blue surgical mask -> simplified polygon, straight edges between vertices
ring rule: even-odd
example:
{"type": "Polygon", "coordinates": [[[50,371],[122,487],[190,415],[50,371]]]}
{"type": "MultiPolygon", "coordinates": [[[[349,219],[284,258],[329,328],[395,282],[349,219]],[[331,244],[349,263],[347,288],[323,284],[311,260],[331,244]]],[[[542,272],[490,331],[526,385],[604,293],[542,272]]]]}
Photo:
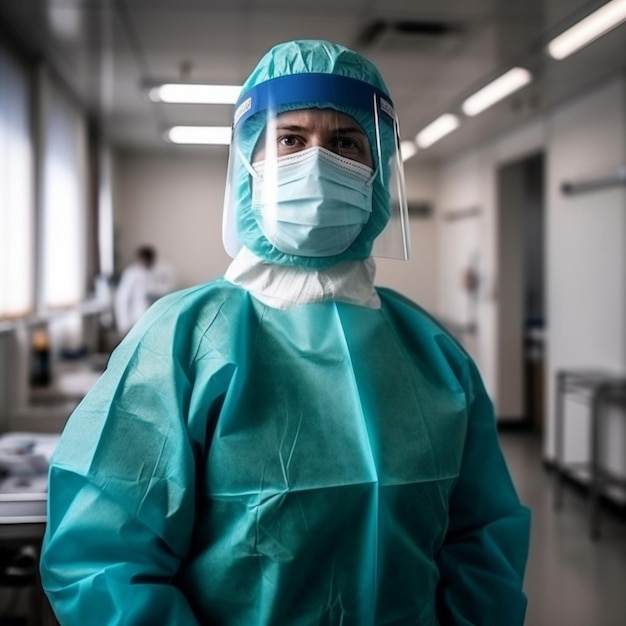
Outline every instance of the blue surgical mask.
{"type": "Polygon", "coordinates": [[[368,220],[372,209],[372,185],[376,174],[369,167],[338,155],[322,147],[314,147],[273,161],[275,165],[270,168],[267,161],[254,163],[249,169],[253,177],[252,208],[264,236],[280,251],[287,254],[314,257],[334,256],[344,252],[355,240],[368,220]]]}

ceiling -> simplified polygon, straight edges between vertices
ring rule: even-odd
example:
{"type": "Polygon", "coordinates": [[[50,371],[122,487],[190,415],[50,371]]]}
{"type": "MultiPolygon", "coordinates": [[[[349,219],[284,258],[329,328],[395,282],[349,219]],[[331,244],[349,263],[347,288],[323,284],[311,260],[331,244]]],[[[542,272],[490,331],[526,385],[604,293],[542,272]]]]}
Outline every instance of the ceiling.
{"type": "MultiPolygon", "coordinates": [[[[462,99],[513,65],[523,65],[532,71],[536,79],[529,86],[473,118],[463,117],[460,129],[414,157],[418,161],[440,160],[449,157],[623,70],[626,66],[626,22],[564,61],[552,61],[543,50],[548,40],[607,1],[555,0],[34,0],[0,0],[0,34],[16,40],[35,58],[45,57],[101,124],[114,146],[123,149],[156,150],[189,150],[164,143],[164,129],[175,124],[231,124],[232,105],[170,105],[150,103],[143,85],[162,79],[181,79],[241,85],[264,52],[280,40],[303,38],[326,38],[359,50],[379,67],[389,87],[399,115],[403,139],[409,139],[441,113],[459,111],[462,99]]],[[[224,151],[222,146],[202,149],[224,151]]]]}

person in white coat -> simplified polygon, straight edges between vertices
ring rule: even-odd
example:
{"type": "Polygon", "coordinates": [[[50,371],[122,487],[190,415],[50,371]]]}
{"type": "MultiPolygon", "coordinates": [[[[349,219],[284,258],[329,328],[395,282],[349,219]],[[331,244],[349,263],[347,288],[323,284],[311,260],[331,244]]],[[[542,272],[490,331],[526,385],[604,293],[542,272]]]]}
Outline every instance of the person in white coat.
{"type": "Polygon", "coordinates": [[[154,301],[172,290],[172,281],[171,272],[163,266],[157,264],[157,254],[155,248],[144,244],[136,250],[136,260],[124,269],[115,293],[114,304],[114,312],[117,331],[124,336],[145,312],[154,301]]]}

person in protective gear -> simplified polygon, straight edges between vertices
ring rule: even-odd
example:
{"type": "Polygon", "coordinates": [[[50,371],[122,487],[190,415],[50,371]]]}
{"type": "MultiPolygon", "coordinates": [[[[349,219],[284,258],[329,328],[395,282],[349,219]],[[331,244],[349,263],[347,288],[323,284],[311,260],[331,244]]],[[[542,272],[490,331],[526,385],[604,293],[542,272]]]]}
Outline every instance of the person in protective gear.
{"type": "Polygon", "coordinates": [[[227,626],[522,625],[526,602],[522,582],[528,547],[529,511],[520,504],[499,447],[493,409],[473,361],[449,334],[419,306],[392,290],[374,287],[376,243],[381,239],[383,253],[406,257],[406,216],[396,117],[390,95],[376,68],[359,54],[327,41],[294,41],[277,45],[264,56],[245,84],[235,113],[224,215],[224,242],[234,259],[223,278],[160,298],[113,353],[106,371],[69,420],[50,466],[49,514],[41,562],[42,583],[61,624],[217,624],[227,626]]]}

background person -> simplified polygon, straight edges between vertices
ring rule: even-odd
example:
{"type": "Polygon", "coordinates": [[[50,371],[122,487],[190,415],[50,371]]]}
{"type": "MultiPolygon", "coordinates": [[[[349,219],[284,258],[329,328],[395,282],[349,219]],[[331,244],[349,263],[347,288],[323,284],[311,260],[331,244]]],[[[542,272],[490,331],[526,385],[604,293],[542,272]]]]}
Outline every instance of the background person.
{"type": "Polygon", "coordinates": [[[297,41],[280,44],[268,52],[246,82],[236,111],[224,216],[224,242],[234,259],[224,278],[160,298],[111,356],[107,371],[70,418],[52,462],[49,485],[49,514],[41,565],[43,585],[61,624],[212,624],[244,626],[522,625],[526,601],[521,586],[528,547],[529,512],[518,500],[499,447],[493,410],[473,361],[444,329],[417,305],[390,289],[374,288],[374,246],[404,258],[406,225],[397,124],[387,89],[375,66],[356,53],[326,41],[297,41]]]}
{"type": "Polygon", "coordinates": [[[173,290],[173,283],[170,270],[157,262],[157,253],[155,247],[144,245],[137,248],[135,261],[127,266],[122,273],[114,294],[114,314],[117,331],[122,335],[126,334],[138,320],[157,299],[173,290]]]}

